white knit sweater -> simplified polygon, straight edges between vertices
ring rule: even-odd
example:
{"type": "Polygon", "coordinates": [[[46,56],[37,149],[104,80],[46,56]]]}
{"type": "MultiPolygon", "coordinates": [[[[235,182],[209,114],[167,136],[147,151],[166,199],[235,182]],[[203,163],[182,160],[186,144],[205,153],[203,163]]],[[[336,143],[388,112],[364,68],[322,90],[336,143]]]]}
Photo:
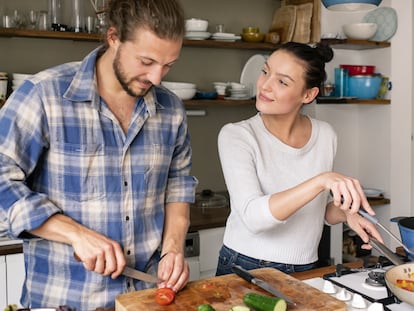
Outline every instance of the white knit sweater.
{"type": "Polygon", "coordinates": [[[227,221],[224,238],[225,245],[245,255],[264,260],[292,264],[308,264],[317,260],[318,245],[322,232],[328,192],[323,192],[285,221],[279,221],[272,216],[268,204],[270,195],[290,188],[322,172],[331,171],[336,152],[337,138],[333,129],[328,123],[310,118],[312,125],[312,133],[310,139],[303,148],[293,148],[281,142],[266,129],[259,113],[252,118],[236,123],[227,124],[221,129],[218,140],[219,154],[227,188],[230,195],[231,212],[227,221]]]}

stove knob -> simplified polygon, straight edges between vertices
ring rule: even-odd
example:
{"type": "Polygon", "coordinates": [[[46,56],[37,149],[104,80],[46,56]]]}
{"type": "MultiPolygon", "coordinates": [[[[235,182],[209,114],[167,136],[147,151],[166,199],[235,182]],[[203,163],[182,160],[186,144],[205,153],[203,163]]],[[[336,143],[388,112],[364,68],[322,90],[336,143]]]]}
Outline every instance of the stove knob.
{"type": "Polygon", "coordinates": [[[374,303],[373,303],[369,306],[367,310],[370,311],[384,311],[384,309],[383,304],[376,302],[374,303]]]}
{"type": "Polygon", "coordinates": [[[339,300],[344,301],[349,301],[351,298],[351,294],[348,292],[343,288],[344,289],[342,289],[336,294],[336,298],[339,300]]]}
{"type": "Polygon", "coordinates": [[[336,290],[332,282],[328,280],[325,280],[324,282],[322,291],[327,294],[335,294],[336,292],[336,290]]]}
{"type": "Polygon", "coordinates": [[[353,296],[352,301],[352,307],[359,309],[365,309],[367,306],[366,302],[360,294],[355,293],[353,296]]]}

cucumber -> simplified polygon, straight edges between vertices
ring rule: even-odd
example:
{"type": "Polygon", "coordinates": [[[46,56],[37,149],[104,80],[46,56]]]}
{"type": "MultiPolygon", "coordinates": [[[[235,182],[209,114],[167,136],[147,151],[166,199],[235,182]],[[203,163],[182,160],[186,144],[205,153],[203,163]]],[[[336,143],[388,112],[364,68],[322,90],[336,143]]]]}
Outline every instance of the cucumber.
{"type": "Polygon", "coordinates": [[[228,311],[250,311],[250,308],[245,306],[234,306],[228,311]]]}
{"type": "Polygon", "coordinates": [[[216,311],[211,305],[207,304],[201,304],[200,306],[199,304],[197,311],[216,311]]]}
{"type": "Polygon", "coordinates": [[[252,308],[257,311],[286,311],[287,309],[287,304],[285,300],[281,298],[275,297],[271,297],[258,294],[254,293],[248,293],[243,296],[243,301],[248,307],[252,308]]]}

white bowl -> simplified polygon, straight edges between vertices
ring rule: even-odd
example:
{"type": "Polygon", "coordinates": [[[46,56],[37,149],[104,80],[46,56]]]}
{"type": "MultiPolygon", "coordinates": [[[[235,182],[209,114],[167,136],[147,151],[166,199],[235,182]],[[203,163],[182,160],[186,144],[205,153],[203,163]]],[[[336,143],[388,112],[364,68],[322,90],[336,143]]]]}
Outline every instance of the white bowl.
{"type": "Polygon", "coordinates": [[[192,83],[182,82],[176,82],[162,81],[161,84],[162,85],[167,88],[170,89],[196,89],[196,84],[192,83]]]}
{"type": "Polygon", "coordinates": [[[188,100],[193,98],[194,97],[196,93],[196,89],[194,88],[180,88],[178,89],[170,89],[170,91],[171,91],[177,95],[180,99],[184,100],[188,100]]]}
{"type": "Polygon", "coordinates": [[[414,263],[407,263],[400,265],[396,266],[388,270],[385,274],[385,280],[387,285],[393,294],[399,298],[402,301],[414,306],[414,292],[401,288],[396,285],[397,279],[404,279],[414,281],[414,263]]]}
{"type": "Polygon", "coordinates": [[[208,21],[206,20],[194,18],[190,18],[192,19],[187,19],[185,22],[185,27],[187,32],[197,31],[202,32],[206,32],[208,27],[208,21]]]}
{"type": "Polygon", "coordinates": [[[377,30],[378,26],[376,23],[354,23],[350,24],[346,24],[342,26],[344,34],[349,38],[351,39],[355,39],[366,40],[374,36],[377,30]]]}

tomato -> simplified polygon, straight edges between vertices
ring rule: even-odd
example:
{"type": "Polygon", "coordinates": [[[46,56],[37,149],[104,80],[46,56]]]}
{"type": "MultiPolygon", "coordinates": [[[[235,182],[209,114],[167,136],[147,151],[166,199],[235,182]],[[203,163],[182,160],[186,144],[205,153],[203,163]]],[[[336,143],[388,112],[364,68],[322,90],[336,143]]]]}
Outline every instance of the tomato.
{"type": "Polygon", "coordinates": [[[158,305],[165,306],[171,304],[174,300],[175,296],[175,292],[172,289],[168,288],[158,288],[155,293],[155,300],[158,305]]]}

